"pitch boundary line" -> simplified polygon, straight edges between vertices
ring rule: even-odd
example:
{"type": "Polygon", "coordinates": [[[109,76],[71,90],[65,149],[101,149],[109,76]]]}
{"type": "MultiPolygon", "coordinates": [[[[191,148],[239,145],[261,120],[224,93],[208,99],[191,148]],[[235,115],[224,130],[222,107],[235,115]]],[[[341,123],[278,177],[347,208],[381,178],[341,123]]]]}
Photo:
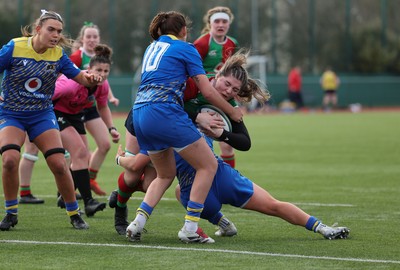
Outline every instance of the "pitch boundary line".
{"type": "Polygon", "coordinates": [[[258,256],[279,257],[292,258],[309,259],[322,260],[341,261],[350,262],[373,263],[396,264],[400,264],[400,261],[394,260],[365,259],[359,258],[345,258],[337,257],[319,256],[315,256],[292,254],[273,253],[265,252],[254,252],[250,251],[230,250],[220,249],[198,248],[176,247],[161,246],[141,245],[104,244],[96,243],[65,242],[36,241],[12,240],[0,240],[0,243],[4,243],[27,244],[31,244],[38,245],[36,244],[49,245],[65,245],[106,247],[138,248],[156,249],[165,250],[187,251],[206,252],[215,252],[236,254],[243,255],[253,255],[258,256]]]}

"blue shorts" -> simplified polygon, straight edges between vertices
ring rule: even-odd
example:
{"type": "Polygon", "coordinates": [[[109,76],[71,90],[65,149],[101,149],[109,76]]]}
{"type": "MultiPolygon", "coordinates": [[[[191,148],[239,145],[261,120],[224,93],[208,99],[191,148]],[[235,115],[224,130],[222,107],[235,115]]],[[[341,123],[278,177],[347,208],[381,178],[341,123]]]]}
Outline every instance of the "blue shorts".
{"type": "Polygon", "coordinates": [[[55,129],[59,130],[59,128],[54,112],[52,108],[48,108],[48,109],[40,111],[26,111],[18,112],[6,110],[0,110],[0,129],[9,126],[13,126],[27,132],[30,141],[32,141],[38,136],[44,132],[51,129],[55,129]]]}
{"type": "Polygon", "coordinates": [[[133,120],[134,127],[140,148],[146,151],[152,151],[163,150],[171,147],[176,148],[181,148],[191,144],[201,138],[201,135],[193,123],[189,118],[187,114],[180,105],[171,103],[152,103],[134,109],[133,114],[133,120]]]}
{"type": "MultiPolygon", "coordinates": [[[[221,209],[222,204],[228,204],[237,207],[244,207],[254,193],[253,184],[250,180],[242,175],[236,170],[226,163],[219,160],[218,167],[214,180],[204,204],[204,208],[201,214],[201,218],[208,220],[212,219],[221,209]]],[[[190,197],[191,186],[181,189],[181,202],[186,207],[190,197]]]]}

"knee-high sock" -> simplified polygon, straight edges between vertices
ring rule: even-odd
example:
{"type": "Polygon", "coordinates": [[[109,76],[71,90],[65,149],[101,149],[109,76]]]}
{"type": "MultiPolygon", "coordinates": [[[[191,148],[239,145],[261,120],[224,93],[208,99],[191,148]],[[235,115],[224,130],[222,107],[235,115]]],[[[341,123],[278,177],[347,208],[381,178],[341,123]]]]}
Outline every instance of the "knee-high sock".
{"type": "Polygon", "coordinates": [[[79,213],[79,207],[77,201],[75,200],[74,202],[70,203],[65,203],[67,214],[69,216],[75,215],[79,213]]]}
{"type": "Polygon", "coordinates": [[[91,168],[89,168],[89,171],[90,179],[95,180],[97,178],[98,170],[95,170],[91,168]]]}
{"type": "Polygon", "coordinates": [[[79,191],[81,195],[85,205],[86,205],[89,200],[93,198],[92,195],[90,187],[90,180],[89,173],[88,169],[83,169],[81,170],[71,171],[73,179],[74,179],[75,186],[79,191]]]}
{"type": "Polygon", "coordinates": [[[16,200],[6,200],[5,203],[5,207],[6,213],[16,215],[18,214],[18,199],[14,199],[16,200]]]}
{"type": "Polygon", "coordinates": [[[124,172],[122,172],[119,177],[118,180],[118,190],[117,205],[120,207],[126,207],[126,204],[127,202],[130,198],[133,192],[136,191],[136,187],[131,187],[126,184],[124,177],[124,172]]]}
{"type": "Polygon", "coordinates": [[[30,185],[20,185],[20,195],[21,197],[24,196],[30,195],[31,193],[30,185]]]}
{"type": "Polygon", "coordinates": [[[233,168],[235,168],[235,155],[233,154],[234,155],[226,156],[221,155],[221,157],[223,160],[225,162],[231,166],[233,168]]]}
{"type": "Polygon", "coordinates": [[[142,230],[144,227],[151,214],[152,214],[153,208],[146,203],[144,202],[142,202],[136,212],[136,215],[135,220],[138,224],[140,230],[142,230]]]}
{"type": "Polygon", "coordinates": [[[200,203],[194,202],[189,200],[188,204],[187,205],[187,213],[185,217],[185,227],[187,231],[192,232],[196,232],[198,228],[198,223],[200,219],[201,212],[203,211],[204,206],[205,205],[200,203]]]}
{"type": "Polygon", "coordinates": [[[311,215],[305,226],[306,229],[312,231],[316,232],[317,230],[318,225],[321,223],[318,219],[312,216],[311,215]]]}

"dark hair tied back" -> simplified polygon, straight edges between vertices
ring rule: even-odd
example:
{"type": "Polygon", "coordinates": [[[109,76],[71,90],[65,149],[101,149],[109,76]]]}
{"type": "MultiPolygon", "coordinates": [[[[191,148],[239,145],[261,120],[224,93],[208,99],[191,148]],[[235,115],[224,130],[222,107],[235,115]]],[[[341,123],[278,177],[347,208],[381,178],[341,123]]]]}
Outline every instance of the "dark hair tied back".
{"type": "Polygon", "coordinates": [[[168,12],[160,12],[155,16],[150,24],[149,29],[149,33],[153,40],[157,40],[161,36],[170,34],[178,37],[183,27],[188,27],[190,23],[189,19],[182,14],[176,11],[170,11],[168,12]]]}
{"type": "Polygon", "coordinates": [[[99,44],[94,48],[95,56],[92,57],[89,65],[92,66],[97,63],[101,63],[112,64],[111,58],[112,54],[112,49],[108,46],[104,44],[99,44]]]}

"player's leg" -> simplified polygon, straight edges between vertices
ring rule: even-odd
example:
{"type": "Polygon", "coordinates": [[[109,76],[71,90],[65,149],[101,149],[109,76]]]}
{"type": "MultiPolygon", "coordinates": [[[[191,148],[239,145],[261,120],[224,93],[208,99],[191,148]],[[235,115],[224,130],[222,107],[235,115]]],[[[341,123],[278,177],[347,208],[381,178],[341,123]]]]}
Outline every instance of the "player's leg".
{"type": "Polygon", "coordinates": [[[101,211],[105,208],[106,204],[98,202],[97,200],[93,199],[90,187],[90,179],[89,175],[88,166],[89,152],[86,146],[86,136],[83,134],[78,133],[78,132],[75,126],[62,127],[61,134],[62,142],[65,147],[69,152],[71,156],[71,165],[70,167],[72,176],[74,180],[75,186],[79,191],[81,195],[85,205],[85,212],[87,216],[93,216],[96,212],[101,211]]]}
{"type": "Polygon", "coordinates": [[[264,214],[281,218],[294,225],[302,226],[311,231],[321,233],[326,239],[347,238],[349,231],[347,227],[328,227],[315,217],[311,216],[292,203],[280,201],[271,196],[266,190],[253,183],[254,189],[254,194],[243,208],[245,209],[257,211],[264,214]]]}
{"type": "Polygon", "coordinates": [[[224,142],[219,142],[221,153],[220,157],[233,168],[235,168],[235,157],[234,148],[228,144],[224,142]]]}
{"type": "Polygon", "coordinates": [[[77,229],[87,229],[88,227],[87,223],[81,219],[79,212],[79,207],[76,200],[74,184],[64,155],[65,153],[61,140],[60,132],[56,129],[49,129],[34,138],[34,142],[43,154],[50,169],[54,175],[57,187],[59,191],[64,199],[67,213],[70,217],[72,226],[77,229]]]}
{"type": "Polygon", "coordinates": [[[19,186],[18,169],[20,154],[20,148],[24,141],[25,137],[25,131],[14,126],[6,126],[4,127],[0,126],[0,153],[2,156],[2,180],[5,202],[5,209],[6,215],[0,223],[0,231],[8,230],[13,227],[18,223],[18,198],[17,200],[19,186]]]}
{"type": "Polygon", "coordinates": [[[24,152],[20,161],[19,167],[20,181],[20,197],[19,204],[39,204],[44,203],[43,199],[36,198],[31,192],[31,186],[32,174],[35,162],[38,160],[38,154],[39,150],[35,144],[31,143],[27,136],[24,144],[24,152]]]}
{"type": "Polygon", "coordinates": [[[85,122],[85,126],[87,130],[91,135],[94,139],[97,147],[92,153],[90,157],[89,164],[90,182],[91,188],[96,194],[101,195],[106,195],[105,191],[101,189],[96,179],[101,166],[103,163],[111,147],[110,139],[108,130],[105,124],[101,118],[95,118],[85,122]]]}
{"type": "MultiPolygon", "coordinates": [[[[204,203],[211,187],[218,165],[214,155],[204,138],[201,138],[178,153],[179,155],[189,163],[193,167],[196,172],[190,194],[190,198],[187,205],[187,214],[185,218],[185,224],[178,235],[181,241],[187,242],[187,240],[191,238],[191,235],[196,234],[198,227],[198,222],[204,207],[204,203]]],[[[201,238],[199,242],[204,243],[201,238]]]]}

